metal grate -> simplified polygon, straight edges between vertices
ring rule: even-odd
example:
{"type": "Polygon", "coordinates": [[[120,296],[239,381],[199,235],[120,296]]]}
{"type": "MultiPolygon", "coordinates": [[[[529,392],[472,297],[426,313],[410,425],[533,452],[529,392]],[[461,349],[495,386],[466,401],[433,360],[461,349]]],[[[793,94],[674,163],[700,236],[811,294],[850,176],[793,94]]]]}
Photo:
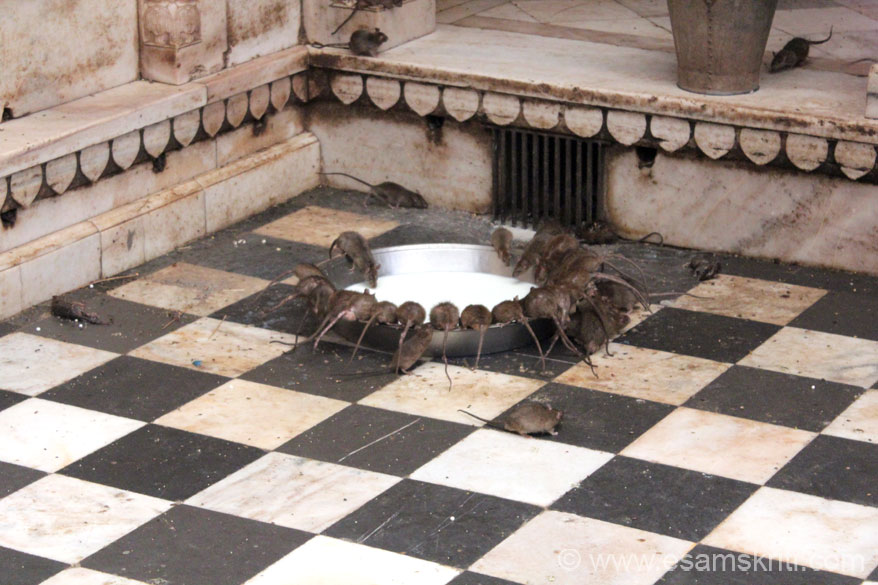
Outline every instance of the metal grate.
{"type": "Polygon", "coordinates": [[[563,225],[576,226],[597,220],[598,200],[603,188],[604,174],[604,148],[601,143],[564,136],[507,128],[493,128],[493,213],[496,220],[516,226],[535,226],[543,216],[555,218],[563,225]]]}

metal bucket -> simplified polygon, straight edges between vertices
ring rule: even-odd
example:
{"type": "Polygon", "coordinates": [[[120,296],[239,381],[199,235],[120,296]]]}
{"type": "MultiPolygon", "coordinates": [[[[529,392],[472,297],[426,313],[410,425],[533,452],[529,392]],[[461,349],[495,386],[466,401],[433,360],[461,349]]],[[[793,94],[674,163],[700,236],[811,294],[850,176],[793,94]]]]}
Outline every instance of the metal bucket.
{"type": "Polygon", "coordinates": [[[678,63],[678,86],[685,90],[701,94],[728,95],[747,93],[757,90],[766,45],[778,0],[668,0],[670,16],[678,63]]]}

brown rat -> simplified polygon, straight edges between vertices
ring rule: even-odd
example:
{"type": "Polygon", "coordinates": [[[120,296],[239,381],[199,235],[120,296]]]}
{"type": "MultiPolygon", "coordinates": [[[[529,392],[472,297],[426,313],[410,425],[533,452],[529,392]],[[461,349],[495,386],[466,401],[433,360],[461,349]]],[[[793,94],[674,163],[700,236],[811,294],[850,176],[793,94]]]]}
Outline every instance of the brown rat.
{"type": "Polygon", "coordinates": [[[498,425],[464,410],[459,411],[485,423],[489,427],[514,433],[530,438],[534,434],[544,434],[557,435],[555,428],[560,422],[563,412],[537,402],[529,401],[515,406],[503,419],[503,425],[498,425]]]}
{"type": "Polygon", "coordinates": [[[398,351],[400,351],[406,337],[407,332],[411,327],[423,324],[426,318],[426,310],[419,304],[412,301],[407,301],[400,305],[397,310],[396,317],[398,322],[403,325],[403,330],[400,336],[398,351]]]}
{"type": "Polygon", "coordinates": [[[401,372],[408,375],[410,369],[423,355],[432,341],[433,333],[431,326],[421,325],[414,329],[413,334],[399,347],[392,360],[392,364],[393,372],[401,372]]]}
{"type": "Polygon", "coordinates": [[[535,334],[529,323],[529,319],[525,316],[523,307],[517,296],[512,300],[508,300],[498,303],[492,310],[492,315],[494,322],[503,325],[514,322],[524,325],[534,341],[541,359],[542,366],[542,370],[545,371],[545,357],[543,353],[539,339],[535,334]]]}
{"type": "Polygon", "coordinates": [[[359,56],[366,56],[375,57],[378,53],[378,47],[388,40],[388,36],[376,27],[375,29],[359,29],[353,32],[348,43],[338,43],[324,44],[315,42],[311,43],[314,47],[321,48],[329,47],[332,48],[344,48],[359,56]]]}
{"type": "Polygon", "coordinates": [[[449,381],[449,391],[452,386],[452,381],[447,369],[448,365],[446,351],[448,331],[458,327],[460,314],[458,309],[453,303],[447,302],[443,302],[436,305],[431,309],[429,317],[431,326],[435,329],[444,331],[443,342],[443,359],[445,366],[445,373],[449,381]]]}
{"type": "Polygon", "coordinates": [[[73,320],[77,320],[96,325],[105,325],[110,324],[110,320],[105,320],[95,313],[87,311],[85,303],[83,302],[67,300],[59,296],[53,296],[50,310],[52,315],[64,319],[73,320]]]}
{"type": "Polygon", "coordinates": [[[272,286],[284,279],[294,274],[300,281],[310,276],[318,276],[328,280],[327,275],[316,265],[309,263],[298,263],[293,269],[285,272],[276,277],[257,295],[256,300],[257,300],[272,286]]]}
{"type": "Polygon", "coordinates": [[[547,241],[540,255],[537,260],[534,272],[534,276],[537,282],[542,282],[550,271],[560,263],[570,252],[579,250],[579,242],[573,235],[566,233],[562,233],[553,236],[547,241]]]}
{"type": "MultiPolygon", "coordinates": [[[[302,297],[309,297],[317,288],[330,289],[333,293],[335,289],[325,276],[312,275],[314,276],[308,276],[299,281],[294,287],[294,291],[285,297],[271,308],[261,311],[260,314],[262,316],[275,311],[287,303],[302,297]]],[[[315,307],[316,303],[311,306],[317,314],[319,312],[315,307]]],[[[261,292],[257,299],[263,294],[261,292]]]]}
{"type": "Polygon", "coordinates": [[[329,257],[333,259],[333,251],[336,246],[353,264],[352,268],[364,275],[370,287],[375,288],[377,285],[377,272],[380,266],[376,264],[368,244],[362,235],[354,231],[345,231],[336,238],[332,243],[329,249],[329,257]]]}
{"type": "Polygon", "coordinates": [[[393,303],[388,301],[382,301],[374,304],[371,309],[371,314],[362,331],[358,339],[353,352],[351,356],[350,361],[354,358],[365,335],[370,326],[376,321],[380,324],[395,324],[397,321],[397,311],[398,307],[393,303]]]}
{"type": "Polygon", "coordinates": [[[323,335],[335,325],[341,319],[352,321],[356,320],[365,321],[369,319],[372,313],[372,308],[376,303],[375,296],[366,291],[362,293],[346,290],[334,292],[330,299],[327,314],[316,331],[305,341],[309,341],[316,336],[314,343],[315,351],[323,335]]]}
{"type": "Polygon", "coordinates": [[[556,341],[560,338],[563,344],[569,349],[578,355],[588,359],[570,340],[565,331],[568,322],[575,302],[575,297],[571,293],[572,288],[563,288],[559,286],[533,287],[522,302],[524,313],[528,318],[535,319],[546,318],[554,321],[556,328],[555,337],[546,353],[548,354],[556,341]]]}
{"type": "Polygon", "coordinates": [[[832,26],[826,39],[818,41],[810,41],[800,37],[796,37],[787,42],[782,49],[774,55],[769,68],[770,73],[774,73],[798,67],[804,64],[808,57],[810,46],[824,43],[830,40],[832,36],[832,26]]]}
{"type": "Polygon", "coordinates": [[[369,198],[374,196],[392,208],[411,208],[424,209],[428,208],[428,204],[424,198],[418,193],[410,190],[394,182],[384,182],[374,185],[349,174],[338,172],[331,172],[327,173],[319,173],[322,175],[334,175],[343,176],[349,178],[365,185],[370,188],[369,194],[364,202],[364,206],[369,198]]]}
{"type": "Polygon", "coordinates": [[[556,235],[564,233],[564,229],[557,220],[546,218],[542,222],[534,236],[527,245],[522,255],[516,264],[513,271],[513,276],[518,276],[532,267],[536,266],[543,251],[549,240],[556,235]]]}
{"type": "Polygon", "coordinates": [[[497,253],[501,261],[508,266],[511,261],[511,247],[513,240],[513,233],[504,227],[499,227],[492,232],[490,241],[492,246],[497,253]]]}
{"type": "Polygon", "coordinates": [[[480,334],[476,359],[474,369],[478,368],[484,337],[485,333],[492,323],[493,320],[492,311],[483,305],[477,304],[472,304],[464,308],[460,315],[460,323],[462,328],[478,330],[480,334]]]}
{"type": "Polygon", "coordinates": [[[695,255],[690,260],[688,267],[693,274],[700,281],[705,281],[713,278],[721,271],[721,263],[717,260],[707,255],[695,255]]]}

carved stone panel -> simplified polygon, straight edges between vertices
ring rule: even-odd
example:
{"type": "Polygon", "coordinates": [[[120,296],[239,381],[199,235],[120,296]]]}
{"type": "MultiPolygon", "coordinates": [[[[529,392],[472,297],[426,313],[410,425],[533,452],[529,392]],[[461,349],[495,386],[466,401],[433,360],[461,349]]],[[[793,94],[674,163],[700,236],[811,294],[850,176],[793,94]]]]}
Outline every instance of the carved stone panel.
{"type": "Polygon", "coordinates": [[[142,16],[142,43],[147,46],[163,47],[177,49],[201,42],[201,14],[196,0],[143,0],[144,4],[142,16]]]}

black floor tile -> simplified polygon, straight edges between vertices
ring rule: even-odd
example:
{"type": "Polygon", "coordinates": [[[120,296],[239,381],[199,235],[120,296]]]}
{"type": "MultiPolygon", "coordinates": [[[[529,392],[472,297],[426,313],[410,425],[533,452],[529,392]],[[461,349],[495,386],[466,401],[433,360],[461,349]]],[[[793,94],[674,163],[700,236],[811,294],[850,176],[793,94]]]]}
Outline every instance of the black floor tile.
{"type": "Polygon", "coordinates": [[[170,500],[184,500],[260,457],[264,452],[255,448],[223,440],[156,425],[148,425],[71,464],[60,472],[65,475],[170,500]]]}
{"type": "Polygon", "coordinates": [[[580,484],[552,505],[553,509],[624,525],[691,541],[699,541],[749,497],[759,486],[670,466],[618,456],[584,479],[580,484]]]}
{"type": "Polygon", "coordinates": [[[871,573],[868,580],[871,581],[878,581],[878,566],[876,566],[875,570],[871,573]]]}
{"type": "Polygon", "coordinates": [[[309,334],[315,330],[319,322],[310,310],[304,298],[299,298],[289,302],[275,309],[280,302],[296,291],[294,286],[279,283],[262,292],[250,296],[215,312],[210,317],[221,320],[225,318],[234,322],[292,334],[309,334]]]}
{"type": "Polygon", "coordinates": [[[164,585],[239,585],[275,562],[308,540],[312,536],[296,530],[197,508],[181,505],[154,519],[81,562],[85,567],[149,583],[160,583],[164,585]]]}
{"type": "Polygon", "coordinates": [[[352,405],[285,444],[276,451],[400,476],[408,475],[472,432],[474,427],[359,405],[352,405]]]}
{"type": "Polygon", "coordinates": [[[50,390],[41,394],[42,398],[125,417],[149,422],[227,382],[228,378],[221,376],[128,356],[121,356],[50,390]]]}
{"type": "Polygon", "coordinates": [[[863,392],[862,388],[811,378],[735,365],[718,377],[686,402],[685,406],[759,421],[818,432],[830,423],[863,392]]]}
{"type": "MultiPolygon", "coordinates": [[[[4,497],[45,476],[44,472],[17,465],[4,462],[0,462],[0,498],[4,497]]],[[[3,571],[0,571],[1,576],[3,571]]]]}
{"type": "Polygon", "coordinates": [[[781,328],[775,325],[701,312],[684,310],[666,307],[618,338],[617,342],[670,352],[694,356],[722,362],[735,363],[761,344],[781,328]]]}
{"type": "Polygon", "coordinates": [[[789,325],[791,326],[859,338],[878,340],[878,296],[831,291],[793,320],[789,325]]]}
{"type": "Polygon", "coordinates": [[[225,271],[271,280],[293,269],[296,264],[303,262],[317,262],[327,259],[328,253],[326,249],[317,246],[250,233],[244,233],[235,239],[219,236],[211,246],[195,246],[182,252],[177,256],[177,260],[225,271]]]}
{"type": "MultiPolygon", "coordinates": [[[[608,393],[554,383],[549,383],[528,398],[549,405],[564,412],[557,429],[558,435],[546,437],[546,439],[604,451],[617,452],[621,450],[675,409],[674,406],[608,393]]],[[[503,418],[505,414],[498,417],[498,421],[503,418]]]]}
{"type": "Polygon", "coordinates": [[[244,374],[241,379],[352,402],[360,400],[398,377],[390,371],[391,355],[361,349],[350,363],[353,347],[322,341],[315,352],[310,344],[302,344],[298,349],[286,353],[244,374]]]}
{"type": "Polygon", "coordinates": [[[36,585],[65,569],[68,565],[52,560],[3,547],[0,547],[0,581],[5,585],[36,585]]]}
{"type": "Polygon", "coordinates": [[[802,492],[830,499],[878,507],[878,445],[870,443],[825,435],[820,435],[800,452],[768,481],[767,486],[802,492]]]}
{"type": "Polygon", "coordinates": [[[324,534],[464,569],[480,558],[540,511],[538,507],[462,490],[410,480],[403,480],[356,511],[327,529],[324,534]]]}
{"type": "Polygon", "coordinates": [[[671,568],[655,585],[846,585],[859,585],[860,580],[852,577],[817,570],[772,559],[697,544],[672,570],[671,568]]]}
{"type": "Polygon", "coordinates": [[[0,321],[0,337],[7,335],[16,331],[17,327],[13,323],[5,321],[0,321]]]}
{"type": "Polygon", "coordinates": [[[727,255],[722,255],[720,259],[722,263],[722,272],[728,274],[838,291],[847,292],[855,292],[862,295],[878,295],[878,277],[865,274],[805,266],[727,255]]]}
{"type": "Polygon", "coordinates": [[[110,320],[110,324],[100,325],[78,322],[49,316],[35,323],[28,331],[40,336],[117,353],[125,353],[154,340],[196,320],[195,316],[182,314],[179,319],[172,321],[173,316],[167,310],[115,298],[105,294],[96,294],[86,288],[63,296],[68,299],[85,302],[87,310],[96,314],[103,319],[110,320]]]}
{"type": "Polygon", "coordinates": [[[447,583],[450,585],[519,585],[513,582],[498,578],[481,574],[468,571],[465,571],[447,583]]]}
{"type": "Polygon", "coordinates": [[[28,396],[14,392],[0,389],[0,411],[29,398],[28,396]]]}
{"type": "MultiPolygon", "coordinates": [[[[568,370],[576,363],[576,358],[572,354],[569,360],[551,359],[546,359],[546,370],[542,372],[541,363],[535,345],[516,350],[481,356],[478,369],[510,375],[545,380],[551,380],[568,370]]],[[[475,362],[473,357],[467,358],[449,358],[449,364],[465,367],[473,367],[475,362]]]]}

